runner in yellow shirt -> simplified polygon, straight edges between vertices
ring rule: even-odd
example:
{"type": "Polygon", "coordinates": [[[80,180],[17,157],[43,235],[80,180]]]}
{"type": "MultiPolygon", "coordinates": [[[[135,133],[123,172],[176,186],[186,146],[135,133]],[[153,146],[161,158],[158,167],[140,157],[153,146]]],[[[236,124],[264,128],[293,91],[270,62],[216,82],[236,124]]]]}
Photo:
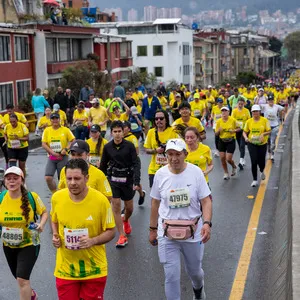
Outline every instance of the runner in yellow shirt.
{"type": "Polygon", "coordinates": [[[99,125],[93,125],[90,129],[90,134],[91,138],[86,141],[88,144],[90,148],[89,163],[94,166],[98,168],[100,167],[100,164],[104,145],[108,143],[106,139],[101,136],[101,129],[99,125]]]}
{"type": "Polygon", "coordinates": [[[7,190],[1,193],[0,210],[0,226],[2,226],[2,233],[3,249],[12,274],[16,278],[19,288],[20,299],[37,299],[37,293],[31,287],[30,280],[30,276],[40,251],[40,240],[38,234],[32,235],[28,227],[33,225],[38,233],[42,232],[45,226],[48,216],[46,208],[39,196],[33,192],[29,192],[24,186],[25,178],[21,169],[15,166],[7,169],[4,175],[4,183],[7,190]],[[38,215],[40,218],[40,223],[36,223],[38,215]]]}
{"type": "Polygon", "coordinates": [[[234,110],[233,108],[232,114],[231,114],[234,119],[236,119],[237,123],[242,130],[236,133],[236,139],[239,147],[240,155],[240,161],[238,167],[239,165],[240,170],[243,170],[245,163],[245,141],[243,135],[243,129],[247,120],[251,118],[249,110],[244,107],[245,103],[245,102],[244,98],[240,97],[239,97],[238,101],[237,106],[234,110]]]}
{"type": "MultiPolygon", "coordinates": [[[[223,99],[221,98],[217,98],[216,101],[217,105],[215,105],[212,109],[211,119],[213,123],[213,130],[215,133],[216,125],[217,121],[222,117],[221,109],[223,106],[223,99]]],[[[214,155],[214,156],[219,157],[218,145],[219,143],[219,136],[217,135],[215,135],[215,145],[216,149],[214,155]]]]}
{"type": "Polygon", "coordinates": [[[42,140],[42,147],[47,151],[48,155],[48,159],[45,170],[45,179],[49,189],[53,194],[57,189],[55,180],[53,179],[55,172],[57,172],[58,180],[62,169],[66,164],[68,160],[68,153],[71,142],[75,139],[73,134],[68,127],[61,126],[60,121],[60,116],[56,113],[52,113],[50,117],[52,126],[45,129],[43,133],[42,140]]]}
{"type": "Polygon", "coordinates": [[[107,198],[101,193],[87,186],[89,165],[82,159],[71,159],[66,166],[67,189],[60,190],[53,195],[51,201],[51,224],[53,233],[52,242],[57,249],[56,262],[54,274],[56,278],[56,285],[59,299],[103,299],[104,295],[104,291],[107,275],[107,262],[105,244],[112,240],[115,235],[115,224],[111,206],[107,198]]]}
{"type": "Polygon", "coordinates": [[[118,120],[123,121],[127,121],[130,113],[130,109],[129,108],[124,101],[119,98],[114,98],[113,100],[107,108],[107,113],[111,121],[114,121],[118,120]],[[122,114],[118,105],[115,104],[118,103],[125,108],[125,112],[123,113],[122,114]],[[112,107],[113,107],[113,111],[111,114],[110,109],[112,107]]]}
{"type": "Polygon", "coordinates": [[[217,121],[216,125],[215,134],[219,136],[218,150],[219,150],[221,162],[225,173],[223,179],[227,181],[230,177],[229,176],[227,163],[232,166],[232,171],[231,176],[235,176],[237,171],[237,167],[233,159],[233,155],[235,150],[236,144],[235,145],[236,133],[239,131],[241,131],[241,129],[238,125],[236,120],[232,117],[229,116],[229,110],[228,106],[223,106],[221,109],[222,117],[217,121]]]}
{"type": "Polygon", "coordinates": [[[5,158],[6,165],[6,169],[8,169],[9,165],[8,162],[8,158],[7,147],[4,135],[4,129],[5,125],[4,122],[3,117],[0,113],[0,146],[2,151],[5,158]]]}
{"type": "Polygon", "coordinates": [[[26,177],[25,167],[28,154],[28,148],[29,132],[27,127],[22,123],[18,121],[18,117],[14,114],[10,114],[9,119],[10,123],[5,126],[4,130],[4,134],[7,145],[7,149],[8,155],[9,166],[16,166],[18,161],[20,167],[26,177]]]}
{"type": "MultiPolygon", "coordinates": [[[[112,196],[112,191],[109,183],[106,177],[103,172],[93,165],[89,165],[88,174],[89,176],[87,184],[89,187],[99,191],[104,195],[110,200],[112,196]]],[[[70,149],[70,158],[73,159],[79,159],[77,158],[84,159],[88,164],[89,160],[89,155],[90,149],[88,143],[82,140],[76,140],[71,143],[70,149]]],[[[63,189],[67,187],[67,180],[66,176],[65,167],[61,170],[58,189],[63,189]]]]}
{"type": "Polygon", "coordinates": [[[105,137],[106,132],[107,128],[107,122],[109,121],[109,117],[107,113],[107,110],[102,106],[100,106],[99,99],[95,98],[91,101],[92,107],[89,111],[89,125],[91,126],[94,124],[96,124],[100,126],[101,128],[101,133],[102,137],[105,137]]]}
{"type": "Polygon", "coordinates": [[[9,124],[10,120],[9,119],[11,114],[15,114],[17,116],[18,120],[18,122],[20,122],[26,125],[26,127],[29,127],[29,125],[25,116],[24,115],[24,114],[17,112],[15,112],[15,108],[13,104],[9,104],[6,107],[6,111],[8,112],[4,115],[3,120],[3,121],[5,125],[9,124]]]}
{"type": "Polygon", "coordinates": [[[200,97],[199,93],[195,93],[194,96],[194,100],[189,103],[191,107],[191,116],[196,118],[200,120],[200,121],[204,121],[207,113],[207,107],[205,101],[200,101],[200,97]]]}
{"type": "Polygon", "coordinates": [[[159,91],[157,94],[157,97],[161,105],[162,109],[166,110],[168,105],[168,103],[167,99],[163,96],[162,92],[159,91]]]}
{"type": "Polygon", "coordinates": [[[88,113],[86,112],[84,104],[78,104],[77,109],[74,111],[73,116],[73,123],[76,128],[75,129],[75,135],[76,139],[80,139],[85,140],[87,137],[88,139],[88,113]]]}
{"type": "Polygon", "coordinates": [[[143,100],[144,96],[142,92],[138,90],[138,88],[136,87],[134,92],[132,93],[131,98],[135,100],[137,106],[139,100],[143,100]]]}
{"type": "Polygon", "coordinates": [[[205,177],[207,184],[208,182],[208,175],[213,169],[213,162],[211,153],[211,149],[208,146],[201,143],[201,139],[200,134],[196,128],[194,127],[187,127],[184,133],[184,138],[186,143],[188,147],[188,156],[186,157],[186,161],[191,163],[197,166],[202,170],[205,177]]]}
{"type": "Polygon", "coordinates": [[[59,104],[54,104],[53,107],[53,113],[58,113],[60,117],[60,119],[61,125],[67,127],[67,118],[66,113],[62,110],[60,108],[59,104]]]}
{"type": "Polygon", "coordinates": [[[251,186],[255,188],[258,184],[257,175],[257,168],[259,167],[261,174],[261,180],[265,180],[265,175],[264,171],[266,162],[266,157],[268,137],[271,132],[271,128],[268,119],[261,116],[261,109],[259,105],[253,105],[251,110],[253,118],[248,119],[244,127],[244,133],[243,133],[245,140],[248,144],[248,148],[251,160],[251,165],[253,180],[251,186]]]}
{"type": "Polygon", "coordinates": [[[40,130],[43,130],[48,127],[51,126],[51,122],[50,118],[51,112],[51,108],[47,107],[45,110],[45,116],[42,117],[37,125],[40,130]]]}

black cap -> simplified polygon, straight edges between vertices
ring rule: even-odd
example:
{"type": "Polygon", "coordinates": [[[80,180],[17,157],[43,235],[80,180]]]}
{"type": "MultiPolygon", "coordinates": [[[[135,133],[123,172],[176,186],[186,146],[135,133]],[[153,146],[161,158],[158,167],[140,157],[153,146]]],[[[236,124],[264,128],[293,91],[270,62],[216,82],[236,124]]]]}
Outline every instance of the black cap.
{"type": "Polygon", "coordinates": [[[82,140],[76,140],[71,144],[70,151],[74,151],[78,153],[82,153],[84,152],[88,153],[90,152],[90,148],[87,142],[86,142],[82,140]]]}
{"type": "Polygon", "coordinates": [[[271,92],[268,96],[268,100],[274,100],[274,94],[272,93],[271,92]]]}
{"type": "Polygon", "coordinates": [[[101,129],[99,125],[95,124],[91,126],[90,131],[93,132],[101,132],[101,129]]]}
{"type": "Polygon", "coordinates": [[[234,92],[238,92],[239,91],[238,88],[234,88],[234,92]]]}
{"type": "Polygon", "coordinates": [[[179,108],[178,106],[179,111],[184,108],[189,108],[187,109],[191,110],[191,106],[190,105],[187,101],[183,101],[179,106],[179,108]]]}
{"type": "Polygon", "coordinates": [[[60,117],[61,116],[57,113],[53,113],[50,115],[50,119],[57,118],[59,119],[60,117]]]}

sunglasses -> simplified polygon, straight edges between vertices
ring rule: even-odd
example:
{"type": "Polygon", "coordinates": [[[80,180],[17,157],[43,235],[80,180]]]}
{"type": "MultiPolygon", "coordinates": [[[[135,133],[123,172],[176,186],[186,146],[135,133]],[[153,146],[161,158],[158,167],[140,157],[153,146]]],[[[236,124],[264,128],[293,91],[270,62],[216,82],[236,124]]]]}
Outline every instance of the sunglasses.
{"type": "Polygon", "coordinates": [[[161,121],[165,119],[164,117],[155,117],[156,122],[157,120],[161,120],[161,121]]]}

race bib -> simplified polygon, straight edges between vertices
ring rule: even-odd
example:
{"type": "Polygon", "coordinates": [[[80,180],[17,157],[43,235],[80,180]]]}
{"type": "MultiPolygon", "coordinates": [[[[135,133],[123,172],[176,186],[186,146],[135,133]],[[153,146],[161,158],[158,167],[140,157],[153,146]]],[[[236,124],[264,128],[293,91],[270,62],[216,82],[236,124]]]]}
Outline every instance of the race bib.
{"type": "Polygon", "coordinates": [[[20,148],[21,147],[21,143],[20,140],[12,140],[10,141],[11,147],[12,148],[20,148]]]}
{"type": "Polygon", "coordinates": [[[67,249],[73,250],[77,250],[80,249],[79,244],[79,238],[84,236],[88,236],[88,230],[87,228],[79,229],[72,229],[64,228],[64,232],[65,246],[67,249]]]}
{"type": "Polygon", "coordinates": [[[54,141],[50,142],[50,147],[54,152],[59,153],[62,151],[62,146],[60,141],[54,141]]]}
{"type": "Polygon", "coordinates": [[[220,119],[221,118],[221,114],[216,114],[218,115],[215,115],[216,120],[220,119]]]}
{"type": "Polygon", "coordinates": [[[199,117],[201,114],[200,110],[194,110],[194,115],[195,117],[199,117]]]}
{"type": "Polygon", "coordinates": [[[238,124],[236,125],[242,129],[243,129],[243,123],[244,122],[240,121],[235,122],[238,124]]]}
{"type": "Polygon", "coordinates": [[[2,238],[5,243],[12,246],[16,246],[20,245],[23,241],[23,229],[21,228],[15,228],[3,227],[2,230],[2,238]]]}
{"type": "Polygon", "coordinates": [[[126,177],[118,177],[112,176],[111,179],[112,182],[122,183],[126,183],[127,179],[126,177]]]}
{"type": "Polygon", "coordinates": [[[81,121],[77,121],[75,125],[78,126],[80,126],[84,123],[81,121]]]}
{"type": "Polygon", "coordinates": [[[167,158],[164,154],[157,154],[156,157],[156,164],[161,165],[166,165],[168,163],[167,158]]]}
{"type": "Polygon", "coordinates": [[[269,114],[267,117],[268,120],[271,121],[275,121],[277,117],[277,116],[273,114],[269,114]]]}
{"type": "Polygon", "coordinates": [[[139,127],[139,125],[135,123],[131,123],[131,130],[137,130],[139,127]]]}
{"type": "Polygon", "coordinates": [[[252,136],[251,139],[251,143],[256,144],[260,144],[261,143],[259,134],[258,136],[256,135],[254,136],[252,136]]]}
{"type": "Polygon", "coordinates": [[[169,200],[169,207],[172,208],[181,208],[190,206],[190,202],[189,189],[185,188],[179,188],[170,191],[168,196],[169,200]]]}
{"type": "Polygon", "coordinates": [[[90,156],[89,159],[90,164],[94,165],[95,166],[99,165],[100,161],[100,157],[98,156],[90,156]]]}

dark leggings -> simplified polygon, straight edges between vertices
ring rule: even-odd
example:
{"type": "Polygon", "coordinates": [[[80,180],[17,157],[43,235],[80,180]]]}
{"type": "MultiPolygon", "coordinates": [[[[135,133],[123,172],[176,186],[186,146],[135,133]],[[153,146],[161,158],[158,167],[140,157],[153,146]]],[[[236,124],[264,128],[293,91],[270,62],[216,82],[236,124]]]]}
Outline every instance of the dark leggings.
{"type": "Polygon", "coordinates": [[[261,145],[255,145],[251,143],[248,143],[248,148],[250,156],[251,162],[251,166],[252,170],[253,180],[257,180],[257,165],[259,168],[261,173],[262,172],[263,172],[265,168],[266,160],[267,144],[261,145]]]}
{"type": "Polygon", "coordinates": [[[5,158],[6,163],[8,163],[8,159],[7,146],[5,142],[5,138],[4,137],[0,137],[0,146],[2,150],[3,154],[5,158]]]}
{"type": "Polygon", "coordinates": [[[138,141],[141,136],[142,136],[143,132],[141,131],[137,132],[133,132],[132,134],[137,138],[138,141]]]}
{"type": "Polygon", "coordinates": [[[243,136],[243,131],[241,131],[236,133],[236,138],[239,148],[240,154],[240,158],[244,158],[245,156],[245,140],[243,136]]]}
{"type": "Polygon", "coordinates": [[[215,135],[215,146],[218,151],[219,149],[218,148],[219,140],[219,138],[220,140],[219,135],[215,135]]]}

